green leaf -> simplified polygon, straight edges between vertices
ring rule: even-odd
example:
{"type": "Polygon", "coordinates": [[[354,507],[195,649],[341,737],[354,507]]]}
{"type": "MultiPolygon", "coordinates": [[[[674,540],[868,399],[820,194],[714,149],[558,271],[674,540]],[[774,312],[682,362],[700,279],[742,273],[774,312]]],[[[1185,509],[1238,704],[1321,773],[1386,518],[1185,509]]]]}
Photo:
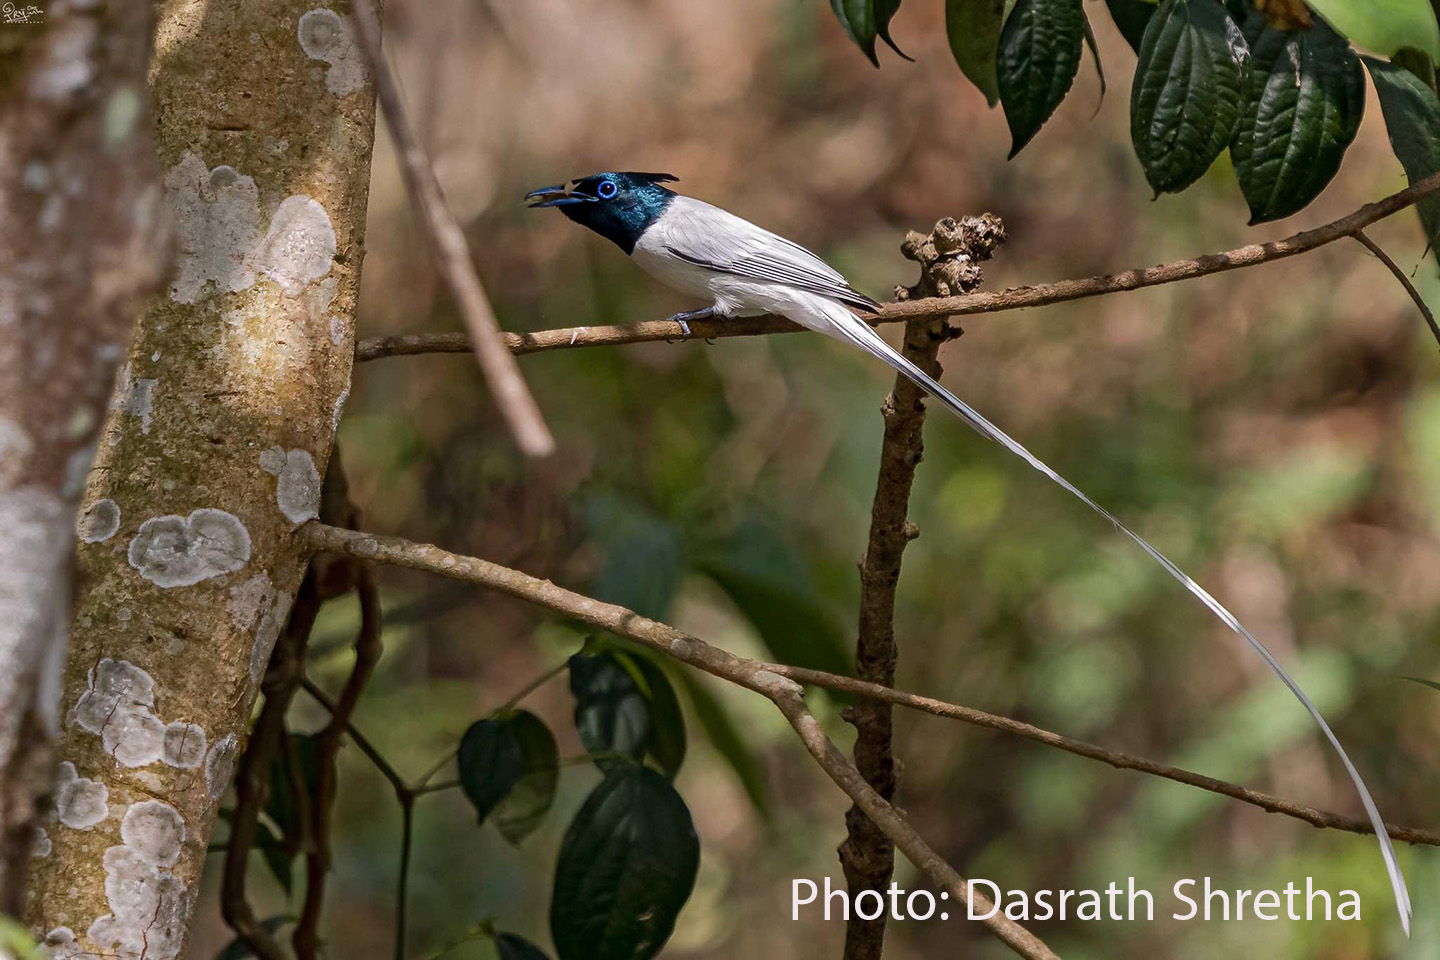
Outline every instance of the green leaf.
{"type": "Polygon", "coordinates": [[[1131,130],[1133,146],[1155,193],[1178,192],[1198,180],[1230,143],[1239,118],[1243,74],[1248,53],[1242,34],[1218,0],[1165,0],[1147,26],[1139,53],[1131,101],[1131,130]]]}
{"type": "Polygon", "coordinates": [[[1236,174],[1255,223],[1283,218],[1301,210],[1319,195],[1337,173],[1344,155],[1360,127],[1365,101],[1364,70],[1348,43],[1321,21],[1306,30],[1278,31],[1257,13],[1247,26],[1251,37],[1251,68],[1244,85],[1240,119],[1231,148],[1236,174]]]}
{"type": "Polygon", "coordinates": [[[1081,0],[1019,0],[1005,22],[999,43],[997,67],[998,92],[1012,136],[1012,158],[1033,138],[1067,94],[1077,73],[1082,49],[1085,18],[1081,0]]]}
{"type": "Polygon", "coordinates": [[[1420,49],[1440,61],[1440,29],[1437,25],[1436,13],[1428,0],[1308,0],[1309,5],[1341,34],[1359,46],[1388,57],[1405,47],[1420,49]]]}
{"type": "Polygon", "coordinates": [[[962,72],[985,96],[991,108],[998,103],[997,50],[1004,20],[1005,0],[946,0],[946,32],[951,51],[962,72]]]}
{"type": "Polygon", "coordinates": [[[876,39],[882,38],[899,52],[889,37],[888,25],[899,5],[899,0],[831,0],[832,10],[842,26],[875,66],[879,66],[876,51],[876,39]]]}
{"type": "Polygon", "coordinates": [[[524,938],[514,934],[506,933],[497,933],[494,938],[494,942],[497,949],[499,960],[549,960],[548,956],[538,947],[524,938]]]}
{"type": "Polygon", "coordinates": [[[524,759],[521,747],[505,719],[485,718],[472,724],[462,736],[457,755],[457,768],[462,790],[476,809],[479,823],[483,824],[503,799],[509,795],[522,774],[524,759]]]}
{"type": "Polygon", "coordinates": [[[560,960],[648,960],[660,952],[672,932],[678,915],[693,889],[699,862],[699,844],[687,806],[665,777],[650,769],[632,765],[612,770],[586,801],[566,832],[557,862],[550,915],[551,932],[560,960]]]}
{"type": "Polygon", "coordinates": [[[42,953],[28,929],[22,924],[8,916],[0,915],[0,955],[15,960],[39,960],[43,956],[49,956],[49,952],[42,953]]]}
{"type": "Polygon", "coordinates": [[[1141,46],[1146,27],[1158,8],[1156,3],[1145,0],[1106,0],[1106,5],[1115,24],[1132,49],[1138,52],[1141,46]]]}
{"type": "Polygon", "coordinates": [[[552,804],[558,780],[559,758],[554,737],[541,719],[527,710],[505,712],[473,723],[462,738],[457,758],[457,766],[462,789],[477,811],[479,824],[491,818],[499,831],[511,844],[518,844],[538,826],[552,804]]]}
{"type": "Polygon", "coordinates": [[[576,701],[575,723],[582,743],[603,770],[617,765],[616,757],[628,757],[639,763],[646,754],[650,729],[649,704],[636,679],[611,651],[593,655],[582,652],[569,658],[569,684],[576,701]]]}
{"type": "Polygon", "coordinates": [[[671,778],[677,773],[684,758],[686,744],[684,718],[673,687],[664,672],[645,655],[620,649],[605,649],[595,654],[596,644],[570,658],[570,687],[577,701],[575,717],[580,739],[602,769],[612,769],[617,763],[617,755],[641,762],[648,754],[671,778]]]}
{"type": "Polygon", "coordinates": [[[848,674],[854,669],[848,641],[835,619],[832,610],[814,584],[805,565],[770,525],[751,519],[740,523],[729,535],[702,550],[695,565],[718,586],[759,633],[770,653],[780,662],[835,673],[848,674]]]}
{"type": "Polygon", "coordinates": [[[1403,679],[1432,688],[1436,690],[1440,690],[1440,683],[1417,677],[1407,677],[1409,676],[1403,678],[1403,679]]]}
{"type": "Polygon", "coordinates": [[[771,814],[769,790],[762,767],[743,739],[739,729],[724,706],[704,685],[698,678],[686,672],[679,674],[694,713],[711,744],[736,774],[756,811],[767,821],[771,814]]]}
{"type": "MultiPolygon", "coordinates": [[[[1098,45],[1092,26],[1087,16],[1083,17],[1084,38],[1086,46],[1091,54],[1100,84],[1100,99],[1102,103],[1108,88],[1105,72],[1098,45]]],[[[1097,104],[1097,113],[1101,105],[1097,104]]]]}
{"type": "MultiPolygon", "coordinates": [[[[1402,164],[1410,182],[1414,183],[1440,171],[1440,100],[1434,91],[1407,69],[1366,56],[1364,61],[1377,90],[1393,151],[1402,164]]],[[[1419,201],[1417,209],[1431,247],[1440,257],[1440,198],[1433,194],[1419,201]]]]}
{"type": "Polygon", "coordinates": [[[646,655],[617,651],[616,656],[639,671],[642,688],[649,701],[649,718],[650,734],[647,747],[648,753],[672,781],[678,773],[686,752],[686,731],[683,713],[674,689],[665,671],[646,655]]]}
{"type": "Polygon", "coordinates": [[[875,19],[877,35],[899,56],[909,61],[914,62],[912,58],[907,55],[902,51],[891,37],[889,27],[894,16],[898,11],[902,0],[874,0],[875,19]]]}
{"type": "Polygon", "coordinates": [[[1434,61],[1424,52],[1411,48],[1403,48],[1395,53],[1391,58],[1391,62],[1408,70],[1433,90],[1440,91],[1440,86],[1437,86],[1436,66],[1434,61]]]}
{"type": "Polygon", "coordinates": [[[585,505],[586,527],[603,551],[603,562],[591,585],[591,594],[597,599],[622,606],[646,617],[662,619],[667,615],[684,568],[683,548],[680,534],[673,525],[634,502],[618,497],[605,495],[592,498],[585,505]]]}

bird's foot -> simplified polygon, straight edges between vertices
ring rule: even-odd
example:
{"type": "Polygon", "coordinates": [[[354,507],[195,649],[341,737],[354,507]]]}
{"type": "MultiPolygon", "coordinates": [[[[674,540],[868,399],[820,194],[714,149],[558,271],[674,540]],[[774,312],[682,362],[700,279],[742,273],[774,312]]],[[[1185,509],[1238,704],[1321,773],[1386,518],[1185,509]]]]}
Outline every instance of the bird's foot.
{"type": "MultiPolygon", "coordinates": [[[[668,318],[670,322],[678,323],[682,331],[681,341],[688,340],[693,336],[688,321],[710,319],[715,316],[715,309],[711,307],[698,310],[678,313],[668,318]]],[[[671,339],[666,342],[677,342],[671,339]]]]}

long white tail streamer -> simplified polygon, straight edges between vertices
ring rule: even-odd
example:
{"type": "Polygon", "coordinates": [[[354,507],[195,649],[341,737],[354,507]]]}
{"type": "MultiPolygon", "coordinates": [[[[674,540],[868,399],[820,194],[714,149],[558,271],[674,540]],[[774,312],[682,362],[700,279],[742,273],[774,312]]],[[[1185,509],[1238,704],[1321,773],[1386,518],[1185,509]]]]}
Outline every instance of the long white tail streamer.
{"type": "Polygon", "coordinates": [[[1029,451],[891,347],[870,326],[844,306],[816,295],[811,299],[818,315],[805,325],[819,332],[857,347],[885,362],[940,401],[984,437],[995,441],[1083,502],[1133,541],[1210,610],[1226,627],[1245,639],[1312,716],[1342,762],[1357,791],[1377,837],[1404,932],[1409,938],[1412,910],[1409,893],[1381,815],[1365,783],[1326,720],[1272,653],[1223,605],[1158,550],[1029,451]]]}

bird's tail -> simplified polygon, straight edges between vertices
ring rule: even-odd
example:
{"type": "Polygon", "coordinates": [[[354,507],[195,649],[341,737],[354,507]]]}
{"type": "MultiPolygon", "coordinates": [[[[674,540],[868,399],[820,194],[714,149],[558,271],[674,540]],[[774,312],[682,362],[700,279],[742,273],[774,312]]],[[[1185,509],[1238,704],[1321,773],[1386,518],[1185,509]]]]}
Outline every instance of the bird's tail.
{"type": "Polygon", "coordinates": [[[880,359],[924,389],[983,436],[998,443],[1084,503],[1134,542],[1209,609],[1222,623],[1245,640],[1308,711],[1338,755],[1354,785],[1377,836],[1404,931],[1409,936],[1412,910],[1408,891],[1391,842],[1375,802],[1355,766],[1321,713],[1269,650],[1230,611],[1163,554],[1025,448],[887,344],[867,323],[839,303],[814,297],[819,317],[807,317],[810,328],[848,343],[880,359]]]}

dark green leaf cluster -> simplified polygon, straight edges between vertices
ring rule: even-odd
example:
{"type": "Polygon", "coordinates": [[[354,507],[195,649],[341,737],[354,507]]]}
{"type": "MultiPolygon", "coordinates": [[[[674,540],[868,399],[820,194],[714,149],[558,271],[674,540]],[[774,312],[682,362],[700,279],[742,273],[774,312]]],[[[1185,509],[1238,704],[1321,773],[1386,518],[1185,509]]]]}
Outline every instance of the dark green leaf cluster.
{"type": "MultiPolygon", "coordinates": [[[[1362,58],[1378,91],[1393,150],[1412,182],[1440,171],[1440,102],[1436,95],[1436,58],[1440,56],[1440,32],[1430,0],[1397,0],[1382,5],[1356,0],[1311,0],[1303,15],[1277,26],[1249,0],[1104,0],[1111,18],[1137,55],[1130,106],[1131,138],[1136,155],[1155,194],[1182,191],[1202,178],[1227,148],[1254,224],[1290,216],[1308,205],[1332,182],[1365,112],[1364,69],[1355,45],[1390,59],[1362,58]]],[[[991,103],[1002,105],[1012,138],[1011,157],[1031,142],[1070,92],[1087,42],[1095,51],[1094,38],[1082,0],[945,0],[945,33],[960,69],[991,103]]],[[[876,65],[876,37],[889,41],[889,25],[899,6],[898,0],[831,0],[841,23],[876,65]]],[[[1431,197],[1418,208],[1432,247],[1440,233],[1440,199],[1431,197]]]]}
{"type": "MultiPolygon", "coordinates": [[[[567,664],[575,704],[575,729],[590,758],[605,775],[567,828],[556,865],[550,918],[552,937],[560,960],[647,960],[661,950],[694,886],[699,860],[699,843],[686,804],[672,785],[686,752],[685,723],[680,701],[665,671],[645,654],[592,638],[567,664]]],[[[543,720],[529,711],[506,707],[473,723],[461,738],[457,758],[460,785],[483,823],[491,822],[511,843],[519,843],[540,825],[552,805],[561,766],[555,739],[543,720]]],[[[546,955],[527,940],[482,926],[476,929],[493,940],[501,960],[535,960],[546,955]]]]}

